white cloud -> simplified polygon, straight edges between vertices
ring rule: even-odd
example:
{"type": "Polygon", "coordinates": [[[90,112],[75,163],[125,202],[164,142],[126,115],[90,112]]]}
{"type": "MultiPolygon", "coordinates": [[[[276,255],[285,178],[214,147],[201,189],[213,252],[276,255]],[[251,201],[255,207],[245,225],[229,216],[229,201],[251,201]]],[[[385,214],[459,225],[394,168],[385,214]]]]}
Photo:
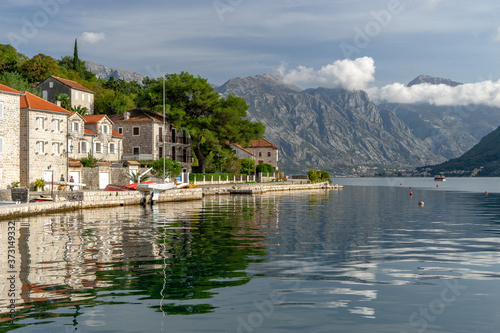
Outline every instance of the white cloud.
{"type": "Polygon", "coordinates": [[[353,60],[346,59],[342,60],[338,60],[317,70],[303,66],[298,66],[297,68],[287,72],[283,64],[277,71],[282,76],[285,83],[294,84],[335,88],[339,87],[351,90],[362,90],[366,89],[366,84],[370,82],[374,81],[375,66],[373,58],[368,57],[364,57],[353,60]]]}
{"type": "Polygon", "coordinates": [[[493,41],[496,42],[500,42],[500,26],[499,26],[496,31],[495,35],[493,37],[493,41]]]}
{"type": "Polygon", "coordinates": [[[83,42],[87,42],[88,43],[93,44],[97,43],[101,41],[105,41],[106,39],[106,37],[104,33],[84,32],[83,32],[80,38],[83,42]]]}
{"type": "Polygon", "coordinates": [[[484,104],[486,105],[500,107],[500,80],[494,81],[487,80],[481,82],[464,84],[459,86],[453,87],[441,84],[442,85],[421,84],[408,87],[400,83],[396,83],[385,86],[381,88],[372,88],[368,89],[368,93],[373,101],[378,102],[411,103],[427,103],[437,105],[457,105],[462,106],[474,104],[484,104]]]}

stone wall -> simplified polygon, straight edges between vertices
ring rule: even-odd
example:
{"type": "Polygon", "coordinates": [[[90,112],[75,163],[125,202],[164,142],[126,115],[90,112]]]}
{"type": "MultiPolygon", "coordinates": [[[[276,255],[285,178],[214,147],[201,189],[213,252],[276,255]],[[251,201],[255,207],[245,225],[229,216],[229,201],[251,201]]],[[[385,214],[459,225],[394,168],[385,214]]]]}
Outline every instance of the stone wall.
{"type": "Polygon", "coordinates": [[[13,182],[21,180],[19,171],[20,165],[20,153],[19,149],[20,143],[20,136],[19,132],[20,126],[20,95],[0,92],[0,102],[2,105],[2,115],[0,115],[0,138],[2,142],[2,149],[0,153],[0,189],[5,189],[13,182]]]}
{"type": "Polygon", "coordinates": [[[21,136],[23,139],[20,143],[20,161],[20,176],[21,186],[28,187],[33,190],[33,182],[37,179],[43,179],[50,180],[59,181],[61,174],[67,177],[67,159],[65,155],[67,138],[67,120],[68,114],[52,112],[33,111],[21,110],[21,136]],[[59,129],[54,128],[54,122],[59,122],[59,129]],[[58,152],[54,152],[54,145],[58,146],[58,152]],[[43,152],[40,152],[40,145],[43,145],[43,152]],[[38,120],[42,118],[42,123],[38,120]]]}

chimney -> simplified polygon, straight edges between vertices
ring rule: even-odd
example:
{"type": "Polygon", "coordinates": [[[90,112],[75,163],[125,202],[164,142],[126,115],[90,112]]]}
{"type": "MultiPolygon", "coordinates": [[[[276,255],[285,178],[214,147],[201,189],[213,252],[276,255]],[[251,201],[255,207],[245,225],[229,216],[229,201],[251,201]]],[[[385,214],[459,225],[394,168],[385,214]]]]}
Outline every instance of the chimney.
{"type": "Polygon", "coordinates": [[[61,107],[61,101],[57,100],[56,103],[57,106],[61,107]]]}
{"type": "Polygon", "coordinates": [[[128,120],[129,118],[129,111],[124,111],[124,120],[128,120]]]}

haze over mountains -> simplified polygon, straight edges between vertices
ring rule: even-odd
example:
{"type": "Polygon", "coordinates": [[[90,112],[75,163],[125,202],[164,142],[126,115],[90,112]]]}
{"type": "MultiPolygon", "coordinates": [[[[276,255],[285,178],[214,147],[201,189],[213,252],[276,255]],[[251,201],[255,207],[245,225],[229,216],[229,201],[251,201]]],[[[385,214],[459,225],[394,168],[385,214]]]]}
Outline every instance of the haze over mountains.
{"type": "MultiPolygon", "coordinates": [[[[233,78],[215,89],[223,95],[231,94],[245,98],[249,105],[248,118],[254,121],[261,121],[266,127],[265,137],[280,148],[280,169],[288,173],[302,173],[312,168],[333,171],[348,169],[359,166],[393,166],[408,168],[441,163],[460,156],[473,147],[482,138],[500,125],[500,107],[477,104],[470,104],[462,106],[439,105],[426,103],[373,103],[366,91],[331,88],[302,89],[292,84],[285,84],[279,75],[266,74],[241,78],[233,78]]],[[[450,80],[422,75],[408,83],[407,87],[424,89],[430,85],[441,87],[461,87],[461,83],[450,80]]],[[[127,73],[120,77],[120,72],[101,68],[99,73],[112,73],[125,80],[130,80],[132,76],[127,73]]]]}

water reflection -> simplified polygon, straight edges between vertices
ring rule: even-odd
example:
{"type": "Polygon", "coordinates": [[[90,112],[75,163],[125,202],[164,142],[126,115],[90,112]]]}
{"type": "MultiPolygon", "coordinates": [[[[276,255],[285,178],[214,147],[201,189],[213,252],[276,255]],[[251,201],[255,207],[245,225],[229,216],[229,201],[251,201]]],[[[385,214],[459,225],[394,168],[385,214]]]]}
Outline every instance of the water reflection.
{"type": "MultiPolygon", "coordinates": [[[[145,209],[136,206],[94,210],[87,210],[71,213],[33,217],[0,223],[0,253],[12,252],[12,260],[8,261],[6,256],[0,261],[1,281],[0,315],[4,328],[11,329],[51,320],[59,316],[73,316],[77,326],[82,307],[92,307],[105,304],[120,304],[127,301],[116,299],[109,301],[110,296],[122,298],[139,295],[141,300],[159,300],[149,308],[169,314],[194,314],[209,313],[216,308],[209,302],[218,289],[246,284],[251,278],[245,271],[249,263],[261,261],[266,249],[267,230],[277,229],[278,223],[278,209],[272,197],[266,199],[250,196],[238,198],[217,197],[185,203],[164,204],[145,209]],[[10,303],[15,311],[15,319],[11,322],[10,303]],[[58,308],[69,309],[61,313],[58,308]]],[[[96,312],[91,315],[96,320],[96,312]]]]}

